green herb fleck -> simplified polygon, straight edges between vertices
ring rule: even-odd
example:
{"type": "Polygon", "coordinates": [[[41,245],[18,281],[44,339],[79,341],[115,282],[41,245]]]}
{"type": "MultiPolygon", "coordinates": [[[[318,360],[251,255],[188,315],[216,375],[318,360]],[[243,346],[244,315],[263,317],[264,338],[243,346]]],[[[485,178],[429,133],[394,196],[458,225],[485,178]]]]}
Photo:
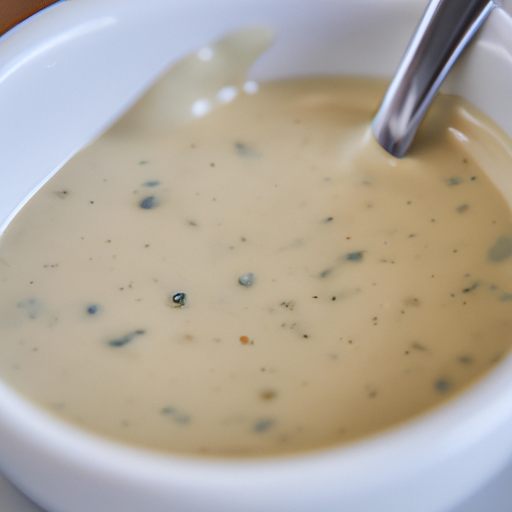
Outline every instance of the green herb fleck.
{"type": "Polygon", "coordinates": [[[149,209],[153,209],[159,206],[159,202],[157,198],[154,196],[149,196],[145,198],[139,203],[140,208],[148,210],[149,209]]]}
{"type": "Polygon", "coordinates": [[[241,142],[235,142],[235,149],[238,155],[244,158],[256,159],[261,158],[261,154],[258,149],[254,147],[241,142]]]}
{"type": "Polygon", "coordinates": [[[190,415],[187,414],[174,407],[170,406],[171,407],[165,407],[161,410],[161,414],[172,417],[175,423],[181,424],[185,424],[189,423],[191,419],[190,415]]]}
{"type": "Polygon", "coordinates": [[[345,255],[344,256],[343,258],[348,261],[354,261],[354,262],[358,261],[362,261],[363,257],[363,251],[358,251],[354,252],[351,252],[345,255]]]}
{"type": "Polygon", "coordinates": [[[448,186],[454,186],[460,184],[462,181],[460,177],[452,177],[445,180],[448,186]]]}
{"type": "Polygon", "coordinates": [[[440,379],[436,381],[434,386],[437,391],[441,393],[444,393],[450,390],[451,386],[451,384],[448,380],[444,379],[440,379]]]}
{"type": "Polygon", "coordinates": [[[121,347],[131,342],[136,337],[145,334],[145,330],[136,330],[121,338],[115,339],[108,342],[109,345],[113,347],[121,347]]]}
{"type": "Polygon", "coordinates": [[[493,246],[489,250],[487,254],[489,260],[493,262],[500,262],[508,258],[512,255],[512,237],[504,236],[500,236],[497,240],[493,246]]]}
{"type": "Polygon", "coordinates": [[[261,433],[266,431],[271,428],[274,424],[274,420],[270,419],[265,419],[257,421],[254,425],[253,430],[256,432],[261,433]]]}

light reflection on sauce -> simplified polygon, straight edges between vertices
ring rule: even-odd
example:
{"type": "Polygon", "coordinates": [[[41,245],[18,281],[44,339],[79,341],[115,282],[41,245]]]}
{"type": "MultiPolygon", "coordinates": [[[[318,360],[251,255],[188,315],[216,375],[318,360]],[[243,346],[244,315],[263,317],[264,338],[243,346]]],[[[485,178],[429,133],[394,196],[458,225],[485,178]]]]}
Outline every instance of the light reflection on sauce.
{"type": "Polygon", "coordinates": [[[508,205],[470,155],[474,134],[485,136],[485,126],[470,125],[467,106],[453,98],[440,97],[431,114],[424,139],[404,161],[391,159],[369,138],[362,137],[384,90],[382,82],[331,78],[269,83],[239,94],[204,117],[147,133],[133,129],[133,113],[110,131],[71,160],[23,209],[0,239],[0,372],[5,381],[60,417],[105,436],[156,449],[181,453],[220,456],[272,455],[313,449],[349,441],[401,422],[447,400],[490,369],[510,349],[512,326],[512,220],[508,205]]]}

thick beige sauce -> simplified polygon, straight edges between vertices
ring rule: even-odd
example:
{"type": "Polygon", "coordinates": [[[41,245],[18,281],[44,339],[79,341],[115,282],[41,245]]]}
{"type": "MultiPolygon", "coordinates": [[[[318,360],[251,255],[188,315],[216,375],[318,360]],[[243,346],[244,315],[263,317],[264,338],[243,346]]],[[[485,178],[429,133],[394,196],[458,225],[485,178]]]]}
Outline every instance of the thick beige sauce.
{"type": "Polygon", "coordinates": [[[420,142],[410,157],[400,161],[387,156],[367,135],[367,128],[383,92],[383,84],[369,80],[313,79],[264,84],[256,94],[242,93],[230,103],[205,116],[162,131],[145,134],[117,126],[76,156],[30,200],[0,239],[0,373],[6,382],[56,415],[102,435],[151,448],[180,453],[222,456],[269,455],[313,449],[352,440],[388,427],[442,403],[486,372],[510,349],[512,338],[512,218],[507,204],[471,157],[472,134],[485,136],[486,126],[469,125],[467,107],[452,98],[439,98],[420,142]]]}

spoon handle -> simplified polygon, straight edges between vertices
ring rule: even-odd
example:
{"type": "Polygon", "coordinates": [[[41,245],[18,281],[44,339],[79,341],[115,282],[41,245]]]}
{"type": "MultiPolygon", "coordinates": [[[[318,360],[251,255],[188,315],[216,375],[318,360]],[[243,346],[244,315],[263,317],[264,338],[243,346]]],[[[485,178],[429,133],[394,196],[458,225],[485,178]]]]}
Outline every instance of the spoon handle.
{"type": "Polygon", "coordinates": [[[499,0],[431,0],[418,26],[379,108],[372,125],[374,135],[381,146],[392,155],[400,158],[405,155],[423,117],[445,77],[465,47],[493,9],[498,5],[499,0]]]}

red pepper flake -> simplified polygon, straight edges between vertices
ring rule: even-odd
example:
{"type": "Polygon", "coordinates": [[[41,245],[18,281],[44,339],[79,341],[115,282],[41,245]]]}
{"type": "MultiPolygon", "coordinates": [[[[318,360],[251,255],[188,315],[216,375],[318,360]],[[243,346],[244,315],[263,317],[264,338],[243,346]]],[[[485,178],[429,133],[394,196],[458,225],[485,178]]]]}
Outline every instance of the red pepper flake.
{"type": "Polygon", "coordinates": [[[250,343],[250,339],[246,336],[241,336],[240,338],[240,342],[243,344],[247,344],[250,343]]]}

